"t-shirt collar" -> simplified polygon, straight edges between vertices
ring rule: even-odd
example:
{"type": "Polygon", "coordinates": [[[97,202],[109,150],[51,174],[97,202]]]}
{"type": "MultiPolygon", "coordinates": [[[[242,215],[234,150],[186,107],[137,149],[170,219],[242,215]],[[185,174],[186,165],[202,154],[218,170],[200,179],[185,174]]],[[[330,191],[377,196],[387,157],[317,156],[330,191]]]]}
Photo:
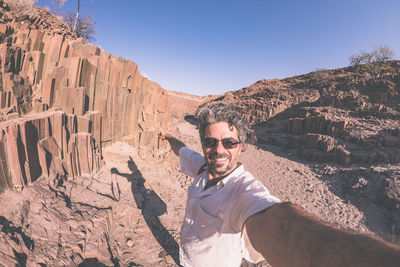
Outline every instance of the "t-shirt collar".
{"type": "Polygon", "coordinates": [[[220,181],[215,185],[211,187],[204,190],[204,188],[207,182],[208,176],[207,172],[206,175],[203,176],[203,184],[200,192],[193,197],[198,197],[212,194],[213,193],[224,187],[226,183],[230,180],[235,177],[237,177],[242,173],[244,172],[244,168],[243,164],[238,162],[238,165],[235,170],[230,173],[230,174],[220,181]]]}

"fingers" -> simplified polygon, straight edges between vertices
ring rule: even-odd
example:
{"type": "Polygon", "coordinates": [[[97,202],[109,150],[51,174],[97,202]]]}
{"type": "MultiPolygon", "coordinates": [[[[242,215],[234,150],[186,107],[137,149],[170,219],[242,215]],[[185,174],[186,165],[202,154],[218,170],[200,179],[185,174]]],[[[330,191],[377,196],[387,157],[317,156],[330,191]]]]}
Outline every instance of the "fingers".
{"type": "Polygon", "coordinates": [[[166,138],[166,132],[162,129],[160,127],[159,132],[159,134],[158,135],[161,140],[165,140],[166,138]]]}

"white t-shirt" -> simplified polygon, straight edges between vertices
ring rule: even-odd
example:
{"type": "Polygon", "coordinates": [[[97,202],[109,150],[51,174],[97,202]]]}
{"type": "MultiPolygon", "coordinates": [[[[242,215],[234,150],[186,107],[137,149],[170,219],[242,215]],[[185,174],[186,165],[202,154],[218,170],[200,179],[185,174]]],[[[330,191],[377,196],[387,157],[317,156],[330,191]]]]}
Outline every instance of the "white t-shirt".
{"type": "Polygon", "coordinates": [[[181,170],[184,174],[196,178],[189,189],[185,217],[181,228],[180,261],[183,266],[226,266],[230,267],[239,266],[243,257],[252,262],[257,262],[263,259],[261,255],[253,249],[248,241],[246,234],[242,234],[243,227],[247,218],[279,202],[279,199],[271,195],[267,189],[248,172],[244,170],[244,166],[240,164],[233,172],[213,186],[204,191],[208,178],[206,170],[199,174],[199,170],[205,163],[204,157],[188,148],[184,147],[179,150],[181,170]]]}

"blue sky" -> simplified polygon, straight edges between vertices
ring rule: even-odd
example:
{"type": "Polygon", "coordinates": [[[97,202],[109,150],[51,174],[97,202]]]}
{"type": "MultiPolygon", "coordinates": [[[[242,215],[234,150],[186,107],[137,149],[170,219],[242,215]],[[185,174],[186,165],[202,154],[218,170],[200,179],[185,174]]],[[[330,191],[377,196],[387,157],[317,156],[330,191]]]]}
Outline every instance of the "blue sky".
{"type": "MultiPolygon", "coordinates": [[[[245,0],[120,0],[116,1],[96,0],[81,0],[81,11],[83,15],[91,14],[96,22],[96,41],[91,42],[108,52],[136,62],[139,66],[139,71],[168,90],[180,91],[198,95],[222,94],[228,91],[237,90],[263,79],[283,78],[314,71],[318,69],[329,69],[348,66],[349,56],[363,50],[369,51],[381,45],[388,45],[395,51],[397,60],[400,56],[400,0],[337,0],[333,1],[245,0]]],[[[77,0],[69,0],[60,10],[65,11],[75,7],[77,0]]],[[[51,0],[40,0],[36,3],[41,6],[51,6],[51,0]]]]}

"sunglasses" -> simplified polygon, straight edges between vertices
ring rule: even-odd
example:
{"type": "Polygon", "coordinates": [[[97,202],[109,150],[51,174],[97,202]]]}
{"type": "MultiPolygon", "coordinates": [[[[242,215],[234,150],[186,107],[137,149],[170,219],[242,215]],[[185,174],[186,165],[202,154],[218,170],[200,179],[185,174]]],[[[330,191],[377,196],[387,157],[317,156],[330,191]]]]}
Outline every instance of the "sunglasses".
{"type": "Polygon", "coordinates": [[[225,149],[230,149],[237,148],[235,147],[241,142],[233,138],[225,138],[220,140],[215,138],[209,137],[207,137],[202,139],[202,143],[204,147],[209,148],[213,148],[217,147],[219,141],[221,141],[222,144],[225,149]]]}

